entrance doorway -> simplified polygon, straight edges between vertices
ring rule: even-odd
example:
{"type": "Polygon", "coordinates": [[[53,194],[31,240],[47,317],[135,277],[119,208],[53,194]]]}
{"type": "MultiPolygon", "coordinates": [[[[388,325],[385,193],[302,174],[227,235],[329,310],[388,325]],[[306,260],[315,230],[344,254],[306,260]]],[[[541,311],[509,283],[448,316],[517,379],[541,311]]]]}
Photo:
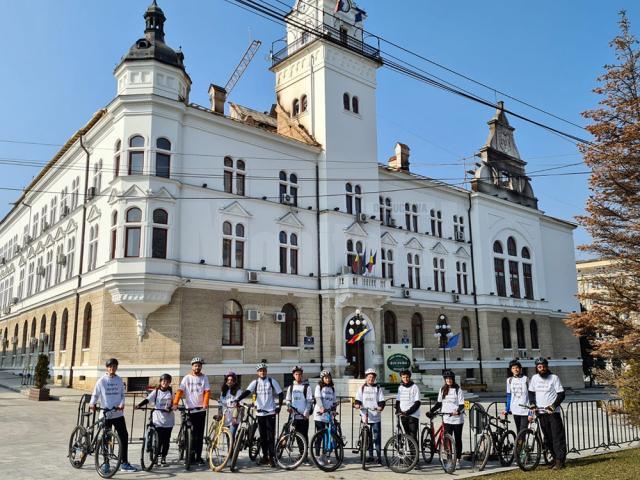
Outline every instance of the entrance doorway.
{"type": "Polygon", "coordinates": [[[355,315],[348,320],[345,329],[345,351],[347,362],[353,371],[354,378],[364,378],[365,368],[365,337],[360,334],[370,327],[364,318],[355,315]],[[358,339],[351,344],[350,342],[352,339],[358,339]]]}

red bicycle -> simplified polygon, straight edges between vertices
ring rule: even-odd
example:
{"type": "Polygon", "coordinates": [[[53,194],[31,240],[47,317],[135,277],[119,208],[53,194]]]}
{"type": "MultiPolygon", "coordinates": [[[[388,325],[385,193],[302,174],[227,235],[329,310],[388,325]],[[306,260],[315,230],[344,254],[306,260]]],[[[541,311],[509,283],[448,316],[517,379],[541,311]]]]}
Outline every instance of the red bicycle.
{"type": "MultiPolygon", "coordinates": [[[[433,418],[428,416],[429,422],[425,424],[421,432],[421,439],[420,446],[423,458],[429,464],[432,460],[436,450],[438,451],[441,465],[446,473],[453,474],[456,468],[457,455],[455,447],[455,441],[452,435],[444,432],[444,422],[440,424],[439,429],[435,430],[433,418]]],[[[450,415],[445,413],[440,413],[432,415],[442,417],[450,415]]]]}

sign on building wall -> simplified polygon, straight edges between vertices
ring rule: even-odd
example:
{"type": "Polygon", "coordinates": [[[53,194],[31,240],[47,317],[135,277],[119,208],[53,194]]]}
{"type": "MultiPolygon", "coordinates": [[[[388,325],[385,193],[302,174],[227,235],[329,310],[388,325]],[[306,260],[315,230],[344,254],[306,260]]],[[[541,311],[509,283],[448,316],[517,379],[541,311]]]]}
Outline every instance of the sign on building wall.
{"type": "Polygon", "coordinates": [[[303,346],[304,350],[313,350],[315,346],[314,337],[312,336],[305,336],[304,339],[303,343],[304,347],[303,346]]]}
{"type": "Polygon", "coordinates": [[[400,371],[407,369],[411,369],[412,359],[412,345],[408,343],[401,344],[383,344],[384,360],[384,380],[381,382],[390,383],[400,383],[400,371]]]}

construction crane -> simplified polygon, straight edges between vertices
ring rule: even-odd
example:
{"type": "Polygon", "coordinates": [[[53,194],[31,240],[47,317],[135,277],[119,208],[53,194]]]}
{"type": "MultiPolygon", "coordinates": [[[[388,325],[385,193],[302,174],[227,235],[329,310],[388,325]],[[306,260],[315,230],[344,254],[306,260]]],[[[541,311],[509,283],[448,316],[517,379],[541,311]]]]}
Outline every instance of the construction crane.
{"type": "Polygon", "coordinates": [[[224,88],[226,92],[227,98],[245,71],[255,55],[260,46],[262,42],[259,40],[253,40],[248,48],[226,84],[224,88]]]}

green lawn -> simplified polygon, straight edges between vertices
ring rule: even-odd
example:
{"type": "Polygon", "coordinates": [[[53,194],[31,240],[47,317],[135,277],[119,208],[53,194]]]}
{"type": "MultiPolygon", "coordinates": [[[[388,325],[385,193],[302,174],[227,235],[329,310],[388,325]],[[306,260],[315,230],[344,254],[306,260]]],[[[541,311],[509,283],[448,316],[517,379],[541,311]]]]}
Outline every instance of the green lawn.
{"type": "Polygon", "coordinates": [[[567,468],[561,471],[549,471],[544,464],[540,466],[533,472],[525,472],[518,470],[480,477],[483,479],[536,480],[597,480],[601,479],[612,480],[633,480],[640,479],[640,449],[635,448],[619,451],[614,451],[599,455],[569,460],[567,464],[567,468]]]}

